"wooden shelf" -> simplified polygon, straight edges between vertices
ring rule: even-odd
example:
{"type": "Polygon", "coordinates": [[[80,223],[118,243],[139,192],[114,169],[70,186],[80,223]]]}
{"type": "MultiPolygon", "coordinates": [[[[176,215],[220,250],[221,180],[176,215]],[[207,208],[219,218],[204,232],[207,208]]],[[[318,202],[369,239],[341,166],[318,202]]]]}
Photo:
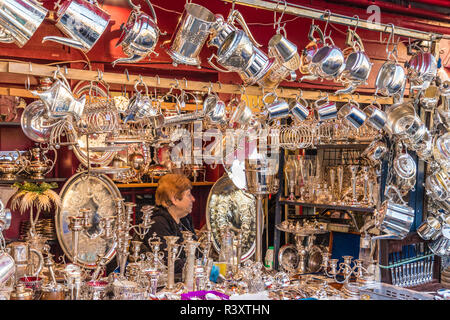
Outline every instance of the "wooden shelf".
{"type": "Polygon", "coordinates": [[[19,122],[0,122],[0,127],[17,127],[21,126],[21,123],[19,122]]]}
{"type": "MultiPolygon", "coordinates": [[[[119,188],[143,188],[154,187],[156,188],[158,184],[156,183],[132,183],[126,184],[116,183],[116,186],[119,188]]],[[[211,186],[215,184],[215,182],[193,182],[192,185],[195,186],[211,186]]]]}
{"type": "Polygon", "coordinates": [[[38,179],[22,178],[20,177],[14,180],[1,180],[0,178],[0,184],[13,184],[16,182],[29,182],[33,183],[48,182],[64,182],[68,179],[66,178],[52,178],[38,179]]]}
{"type": "Polygon", "coordinates": [[[370,207],[345,206],[343,205],[322,204],[314,203],[308,203],[296,201],[292,201],[284,199],[280,199],[280,203],[283,204],[299,206],[315,208],[332,209],[339,210],[352,211],[365,212],[370,213],[374,212],[374,208],[370,207]]]}

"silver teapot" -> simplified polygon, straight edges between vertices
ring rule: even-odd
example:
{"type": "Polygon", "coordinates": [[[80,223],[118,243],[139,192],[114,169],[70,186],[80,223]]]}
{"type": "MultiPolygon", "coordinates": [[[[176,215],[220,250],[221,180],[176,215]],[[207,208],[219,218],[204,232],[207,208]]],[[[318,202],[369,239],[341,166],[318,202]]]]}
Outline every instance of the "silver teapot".
{"type": "Polygon", "coordinates": [[[77,99],[73,96],[70,86],[67,80],[58,68],[56,71],[54,76],[55,80],[49,89],[43,92],[31,91],[32,94],[39,97],[47,109],[48,117],[51,118],[60,118],[69,115],[73,115],[76,121],[78,121],[83,113],[86,101],[86,97],[84,94],[81,98],[77,99]]]}
{"type": "Polygon", "coordinates": [[[11,152],[7,157],[5,156],[0,157],[0,169],[1,179],[4,180],[8,180],[12,181],[17,179],[17,175],[24,170],[23,158],[22,158],[20,153],[17,151],[17,156],[15,157],[11,152]]]}
{"type": "Polygon", "coordinates": [[[115,47],[121,45],[124,52],[128,57],[126,58],[119,58],[112,63],[113,67],[118,63],[132,63],[137,62],[149,56],[153,53],[157,55],[154,51],[160,35],[164,35],[166,33],[161,33],[157,25],[157,18],[152,5],[149,0],[146,0],[150,8],[152,15],[152,17],[140,11],[140,7],[133,5],[133,9],[126,23],[121,26],[122,33],[115,47]]]}
{"type": "Polygon", "coordinates": [[[34,148],[30,150],[30,159],[25,159],[25,166],[24,170],[30,175],[32,179],[44,179],[46,174],[50,172],[53,168],[55,164],[53,160],[49,159],[42,153],[40,148],[34,148]]]}

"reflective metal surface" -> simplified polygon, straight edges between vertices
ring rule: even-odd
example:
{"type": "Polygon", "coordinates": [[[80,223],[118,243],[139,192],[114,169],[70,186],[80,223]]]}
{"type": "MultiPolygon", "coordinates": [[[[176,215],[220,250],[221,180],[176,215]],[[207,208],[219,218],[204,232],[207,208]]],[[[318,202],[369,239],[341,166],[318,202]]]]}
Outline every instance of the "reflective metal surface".
{"type": "Polygon", "coordinates": [[[255,251],[256,229],[256,201],[253,196],[237,188],[225,173],[212,187],[208,197],[206,208],[206,219],[208,230],[211,230],[213,247],[220,253],[221,239],[221,229],[228,225],[232,230],[240,230],[242,235],[241,245],[242,251],[241,261],[245,261],[251,257],[255,251]]]}
{"type": "Polygon", "coordinates": [[[79,253],[77,261],[83,266],[89,268],[95,268],[98,255],[106,255],[106,259],[109,261],[115,256],[115,250],[112,246],[112,240],[105,241],[102,237],[96,238],[95,236],[100,230],[99,222],[101,217],[112,216],[116,213],[114,200],[120,196],[120,192],[112,181],[107,176],[101,175],[96,176],[92,175],[87,175],[85,171],[73,176],[65,183],[60,192],[61,202],[61,206],[55,216],[55,224],[58,240],[62,249],[67,256],[72,259],[73,246],[72,241],[72,234],[69,228],[69,217],[78,216],[80,209],[85,208],[91,209],[92,215],[91,219],[92,227],[88,230],[87,234],[95,238],[92,239],[83,233],[80,234],[78,247],[79,253]]]}

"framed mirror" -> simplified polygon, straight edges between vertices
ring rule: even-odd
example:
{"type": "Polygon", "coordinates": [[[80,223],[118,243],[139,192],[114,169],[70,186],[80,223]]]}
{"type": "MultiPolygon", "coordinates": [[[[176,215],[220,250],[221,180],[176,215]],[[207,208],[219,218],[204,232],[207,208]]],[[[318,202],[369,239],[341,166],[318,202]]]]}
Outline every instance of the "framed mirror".
{"type": "Polygon", "coordinates": [[[250,258],[255,251],[256,243],[256,199],[252,195],[245,192],[236,187],[232,180],[225,173],[212,187],[207,200],[206,211],[206,218],[207,228],[211,231],[213,247],[220,254],[221,238],[221,229],[226,226],[230,226],[233,229],[239,229],[242,233],[242,255],[241,260],[242,262],[250,258]]]}
{"type": "Polygon", "coordinates": [[[116,204],[115,199],[121,197],[120,191],[115,185],[112,180],[105,175],[90,175],[86,171],[73,175],[62,188],[60,193],[61,201],[61,206],[55,217],[55,224],[58,241],[65,254],[69,259],[73,260],[73,255],[72,233],[69,229],[69,218],[67,217],[78,215],[81,208],[89,208],[93,214],[91,219],[92,227],[86,230],[80,231],[78,251],[79,250],[77,262],[87,268],[95,268],[97,259],[99,255],[106,256],[108,263],[114,257],[116,252],[112,240],[105,240],[99,235],[100,229],[99,225],[101,217],[115,215],[116,213],[116,204]]]}

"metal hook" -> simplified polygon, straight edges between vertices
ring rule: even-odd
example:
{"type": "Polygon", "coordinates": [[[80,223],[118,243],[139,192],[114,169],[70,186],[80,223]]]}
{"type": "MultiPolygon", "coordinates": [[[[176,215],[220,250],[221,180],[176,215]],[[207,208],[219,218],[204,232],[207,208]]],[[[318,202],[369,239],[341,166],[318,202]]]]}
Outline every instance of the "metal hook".
{"type": "Polygon", "coordinates": [[[159,87],[160,83],[160,79],[159,75],[156,75],[155,77],[157,80],[157,84],[159,87]]]}
{"type": "Polygon", "coordinates": [[[129,74],[128,70],[126,69],[125,68],[124,72],[126,76],[127,81],[129,82],[130,81],[129,74]]]}
{"type": "Polygon", "coordinates": [[[326,17],[326,23],[323,34],[324,34],[325,37],[326,33],[326,32],[328,25],[329,22],[332,14],[331,12],[332,11],[328,9],[326,10],[325,11],[323,16],[324,20],[326,17]]]}
{"type": "Polygon", "coordinates": [[[98,71],[97,79],[98,81],[102,81],[103,79],[103,73],[100,69],[96,70],[98,71]]]}
{"type": "Polygon", "coordinates": [[[25,86],[26,90],[27,90],[29,91],[31,86],[30,83],[30,79],[28,74],[27,77],[27,81],[25,82],[25,86]]]}
{"type": "Polygon", "coordinates": [[[217,83],[219,86],[219,90],[223,89],[222,88],[222,85],[220,81],[217,81],[217,83]]]}
{"type": "Polygon", "coordinates": [[[358,15],[354,15],[353,18],[355,18],[356,16],[357,21],[355,26],[355,30],[354,28],[353,32],[356,33],[356,31],[359,25],[360,19],[358,15]]]}
{"type": "Polygon", "coordinates": [[[187,90],[188,86],[188,82],[186,78],[184,77],[181,79],[185,81],[185,87],[187,90]]]}
{"type": "Polygon", "coordinates": [[[33,63],[29,62],[29,71],[31,74],[32,70],[32,64],[33,63]]]}

